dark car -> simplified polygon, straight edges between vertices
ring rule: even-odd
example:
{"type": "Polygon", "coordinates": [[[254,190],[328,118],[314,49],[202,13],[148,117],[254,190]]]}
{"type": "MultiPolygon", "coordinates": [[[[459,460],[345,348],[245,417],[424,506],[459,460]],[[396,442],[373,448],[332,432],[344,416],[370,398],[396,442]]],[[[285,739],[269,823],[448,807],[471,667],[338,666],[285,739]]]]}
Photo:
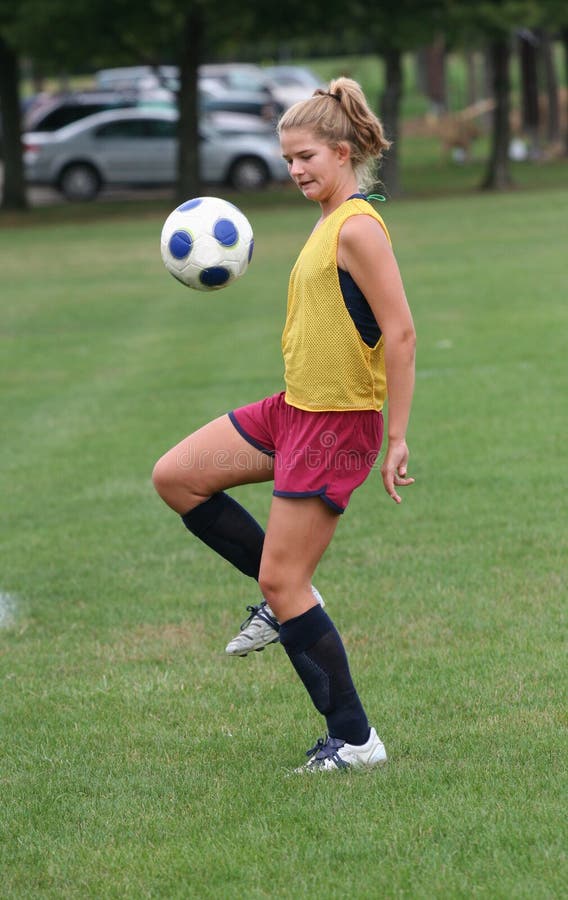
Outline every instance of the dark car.
{"type": "Polygon", "coordinates": [[[248,116],[256,116],[268,122],[274,122],[285,109],[281,104],[260,92],[228,91],[207,85],[206,81],[201,81],[199,95],[200,109],[202,113],[215,113],[219,112],[236,113],[242,113],[248,116]]]}
{"type": "Polygon", "coordinates": [[[52,132],[92,114],[113,109],[133,107],[139,104],[135,93],[124,93],[112,91],[83,91],[41,96],[28,106],[24,113],[23,122],[23,131],[44,132],[52,132]]]}

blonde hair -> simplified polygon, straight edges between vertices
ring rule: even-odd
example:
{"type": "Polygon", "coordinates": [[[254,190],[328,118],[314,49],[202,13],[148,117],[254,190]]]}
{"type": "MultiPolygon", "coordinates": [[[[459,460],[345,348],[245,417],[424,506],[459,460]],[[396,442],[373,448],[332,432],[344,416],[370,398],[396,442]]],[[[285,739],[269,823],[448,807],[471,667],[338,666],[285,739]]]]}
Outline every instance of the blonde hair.
{"type": "Polygon", "coordinates": [[[317,89],[311,98],[297,102],[284,112],[278,123],[278,133],[295,128],[309,128],[316,138],[334,148],[344,141],[350,145],[352,164],[359,186],[363,190],[370,188],[376,181],[375,170],[383,152],[389,148],[390,142],[386,139],[381,122],[369,107],[360,85],[352,79],[341,77],[330,82],[327,90],[317,89]]]}

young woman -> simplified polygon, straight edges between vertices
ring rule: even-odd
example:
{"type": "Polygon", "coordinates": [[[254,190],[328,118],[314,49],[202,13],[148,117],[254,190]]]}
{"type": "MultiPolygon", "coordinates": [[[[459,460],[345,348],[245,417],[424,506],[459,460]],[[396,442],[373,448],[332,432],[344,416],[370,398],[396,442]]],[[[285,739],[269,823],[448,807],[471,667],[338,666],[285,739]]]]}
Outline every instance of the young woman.
{"type": "Polygon", "coordinates": [[[334,770],[385,763],[385,747],[369,723],[351,676],[343,642],[312,587],[312,577],[354,489],[365,480],[380,450],[383,430],[382,410],[388,382],[388,442],[381,472],[386,492],[400,504],[399,487],[414,482],[407,474],[408,453],[406,433],[413,393],[415,330],[386,227],[363,193],[373,164],[388,146],[381,124],[369,108],[359,84],[342,77],[307,100],[294,104],[279,122],[280,142],[291,176],[306,198],[318,204],[322,212],[292,271],[289,284],[287,315],[282,341],[286,391],[235,410],[207,424],[164,455],[154,467],[154,487],[190,531],[243,572],[257,580],[267,606],[253,607],[245,630],[258,621],[267,626],[271,641],[278,637],[317,710],[326,717],[328,736],[318,741],[301,770],[334,770]],[[274,480],[273,498],[266,531],[224,490],[241,484],[274,480]],[[223,468],[214,465],[217,451],[223,450],[223,468]]]}

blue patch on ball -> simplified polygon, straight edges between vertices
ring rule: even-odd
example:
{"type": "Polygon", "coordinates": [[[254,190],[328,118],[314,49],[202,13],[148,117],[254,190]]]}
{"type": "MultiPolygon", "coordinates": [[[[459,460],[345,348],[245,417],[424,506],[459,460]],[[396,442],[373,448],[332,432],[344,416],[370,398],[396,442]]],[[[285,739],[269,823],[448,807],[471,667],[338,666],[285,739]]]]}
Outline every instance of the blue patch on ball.
{"type": "Polygon", "coordinates": [[[230,278],[230,273],[226,268],[219,266],[215,267],[212,267],[202,270],[199,275],[199,280],[204,286],[212,288],[224,285],[230,278]]]}
{"type": "Polygon", "coordinates": [[[195,198],[190,200],[189,200],[180,205],[177,209],[182,212],[190,210],[198,206],[202,203],[203,198],[195,198]]]}
{"type": "Polygon", "coordinates": [[[250,263],[252,258],[254,247],[254,239],[251,239],[249,246],[248,255],[248,263],[250,263]]]}
{"type": "Polygon", "coordinates": [[[193,243],[191,236],[185,231],[176,231],[171,236],[168,243],[168,247],[169,251],[174,258],[180,260],[185,258],[190,254],[193,243]]]}
{"type": "Polygon", "coordinates": [[[232,247],[238,242],[238,232],[236,227],[233,222],[227,219],[219,219],[215,224],[213,231],[214,236],[218,242],[227,247],[232,247]]]}

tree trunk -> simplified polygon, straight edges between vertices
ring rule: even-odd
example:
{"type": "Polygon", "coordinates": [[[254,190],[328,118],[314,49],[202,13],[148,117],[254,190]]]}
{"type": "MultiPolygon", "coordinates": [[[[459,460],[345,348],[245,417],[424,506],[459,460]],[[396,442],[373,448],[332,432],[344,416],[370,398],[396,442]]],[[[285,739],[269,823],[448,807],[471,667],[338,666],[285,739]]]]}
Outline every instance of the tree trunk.
{"type": "Polygon", "coordinates": [[[401,193],[401,186],[399,172],[399,159],[398,146],[400,111],[402,92],[402,54],[399,49],[391,48],[384,51],[382,55],[385,63],[385,88],[380,99],[380,115],[387,139],[393,142],[391,148],[386,152],[380,173],[381,180],[391,198],[401,193]]]}
{"type": "Polygon", "coordinates": [[[494,39],[489,47],[493,77],[493,96],[496,105],[493,113],[492,136],[492,146],[488,168],[480,188],[487,190],[505,190],[511,187],[513,183],[510,173],[509,158],[510,128],[510,86],[509,71],[510,49],[507,35],[494,39]]]}
{"type": "Polygon", "coordinates": [[[530,155],[538,155],[540,118],[539,111],[538,58],[538,39],[534,33],[522,33],[519,39],[519,53],[521,85],[522,131],[528,140],[530,155]]]}
{"type": "Polygon", "coordinates": [[[546,139],[550,143],[557,143],[560,139],[560,115],[558,81],[554,57],[554,45],[549,32],[543,29],[539,33],[546,91],[547,105],[546,139]]]}
{"type": "Polygon", "coordinates": [[[27,205],[22,152],[21,133],[21,121],[19,92],[18,57],[0,35],[0,108],[2,112],[2,133],[4,168],[4,182],[1,208],[11,210],[25,209],[27,205]]]}
{"type": "Polygon", "coordinates": [[[430,106],[431,112],[435,115],[439,115],[447,110],[446,65],[446,52],[443,38],[439,38],[425,49],[427,95],[430,102],[430,106]]]}
{"type": "Polygon", "coordinates": [[[430,112],[434,115],[439,115],[447,110],[446,57],[446,51],[443,37],[438,37],[433,42],[420,48],[416,54],[416,82],[418,90],[428,99],[430,106],[430,112]]]}
{"type": "Polygon", "coordinates": [[[469,50],[465,51],[466,75],[466,106],[472,106],[480,99],[479,94],[479,85],[477,67],[477,55],[476,51],[469,50]]]}
{"type": "MultiPolygon", "coordinates": [[[[564,27],[561,31],[561,38],[564,51],[565,83],[568,83],[568,27],[564,27]]],[[[566,129],[564,139],[564,151],[565,155],[568,155],[568,92],[566,93],[565,108],[565,115],[566,129]]]]}
{"type": "Polygon", "coordinates": [[[201,190],[199,159],[199,148],[200,144],[199,131],[198,71],[201,55],[203,32],[203,22],[200,9],[196,5],[192,5],[184,20],[180,66],[180,86],[178,98],[179,117],[178,128],[178,175],[176,193],[176,199],[179,203],[199,195],[201,190]]]}

